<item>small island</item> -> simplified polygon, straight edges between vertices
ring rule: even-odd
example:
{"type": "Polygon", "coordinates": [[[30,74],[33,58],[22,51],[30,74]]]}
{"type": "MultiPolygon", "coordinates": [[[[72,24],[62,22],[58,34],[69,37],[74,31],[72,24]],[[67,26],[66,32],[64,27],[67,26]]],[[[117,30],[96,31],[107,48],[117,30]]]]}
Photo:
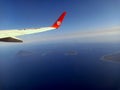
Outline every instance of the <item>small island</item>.
{"type": "Polygon", "coordinates": [[[120,62],[120,52],[115,52],[117,53],[114,53],[102,56],[101,60],[102,59],[103,60],[116,62],[120,62]]]}
{"type": "Polygon", "coordinates": [[[21,50],[15,55],[24,57],[33,55],[33,53],[29,51],[21,50]]]}
{"type": "Polygon", "coordinates": [[[69,51],[63,54],[66,55],[70,55],[75,56],[73,55],[78,55],[78,52],[76,51],[69,51]]]}

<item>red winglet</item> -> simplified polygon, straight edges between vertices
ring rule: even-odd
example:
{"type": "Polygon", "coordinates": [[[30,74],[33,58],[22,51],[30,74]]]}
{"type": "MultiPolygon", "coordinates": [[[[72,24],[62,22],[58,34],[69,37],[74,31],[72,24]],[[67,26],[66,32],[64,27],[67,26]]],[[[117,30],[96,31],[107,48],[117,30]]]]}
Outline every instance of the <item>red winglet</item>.
{"type": "Polygon", "coordinates": [[[57,28],[59,28],[62,23],[63,20],[66,14],[66,12],[63,12],[59,18],[57,20],[52,26],[52,27],[57,28]]]}

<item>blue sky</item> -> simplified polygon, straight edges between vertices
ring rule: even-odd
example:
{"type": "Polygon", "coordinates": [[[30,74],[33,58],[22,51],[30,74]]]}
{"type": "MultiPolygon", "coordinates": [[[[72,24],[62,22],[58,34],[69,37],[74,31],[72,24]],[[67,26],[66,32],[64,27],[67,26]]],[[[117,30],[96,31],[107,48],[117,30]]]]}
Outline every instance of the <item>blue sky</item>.
{"type": "MultiPolygon", "coordinates": [[[[57,30],[56,34],[60,33],[64,34],[65,33],[83,31],[87,31],[96,29],[117,27],[120,26],[120,0],[0,0],[0,29],[14,29],[31,28],[48,26],[53,24],[54,22],[63,11],[65,11],[67,12],[67,16],[66,16],[62,26],[61,27],[58,32],[57,30]]],[[[52,32],[52,31],[48,33],[42,33],[48,35],[54,32],[52,32]]]]}

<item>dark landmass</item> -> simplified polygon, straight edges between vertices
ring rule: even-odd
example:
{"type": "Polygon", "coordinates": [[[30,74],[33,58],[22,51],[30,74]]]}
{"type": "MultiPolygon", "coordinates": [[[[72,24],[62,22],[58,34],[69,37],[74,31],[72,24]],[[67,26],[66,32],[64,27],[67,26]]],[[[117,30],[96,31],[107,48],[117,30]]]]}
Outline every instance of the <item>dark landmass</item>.
{"type": "Polygon", "coordinates": [[[120,52],[116,52],[118,53],[115,53],[103,56],[102,59],[103,60],[116,62],[120,62],[120,52]]]}
{"type": "Polygon", "coordinates": [[[78,55],[78,52],[76,51],[69,51],[64,54],[65,55],[78,55]]]}

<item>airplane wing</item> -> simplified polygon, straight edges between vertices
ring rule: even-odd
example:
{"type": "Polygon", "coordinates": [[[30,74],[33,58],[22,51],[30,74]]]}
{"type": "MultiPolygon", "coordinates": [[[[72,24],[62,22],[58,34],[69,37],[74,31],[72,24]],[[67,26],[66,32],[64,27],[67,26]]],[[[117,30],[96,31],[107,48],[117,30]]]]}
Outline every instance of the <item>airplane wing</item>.
{"type": "Polygon", "coordinates": [[[66,14],[66,12],[63,12],[61,15],[52,26],[48,27],[38,28],[24,29],[18,30],[20,29],[16,30],[0,30],[0,41],[7,42],[23,42],[23,41],[15,37],[17,36],[26,35],[27,34],[31,34],[43,32],[56,29],[59,28],[62,23],[63,20],[66,14]]]}

